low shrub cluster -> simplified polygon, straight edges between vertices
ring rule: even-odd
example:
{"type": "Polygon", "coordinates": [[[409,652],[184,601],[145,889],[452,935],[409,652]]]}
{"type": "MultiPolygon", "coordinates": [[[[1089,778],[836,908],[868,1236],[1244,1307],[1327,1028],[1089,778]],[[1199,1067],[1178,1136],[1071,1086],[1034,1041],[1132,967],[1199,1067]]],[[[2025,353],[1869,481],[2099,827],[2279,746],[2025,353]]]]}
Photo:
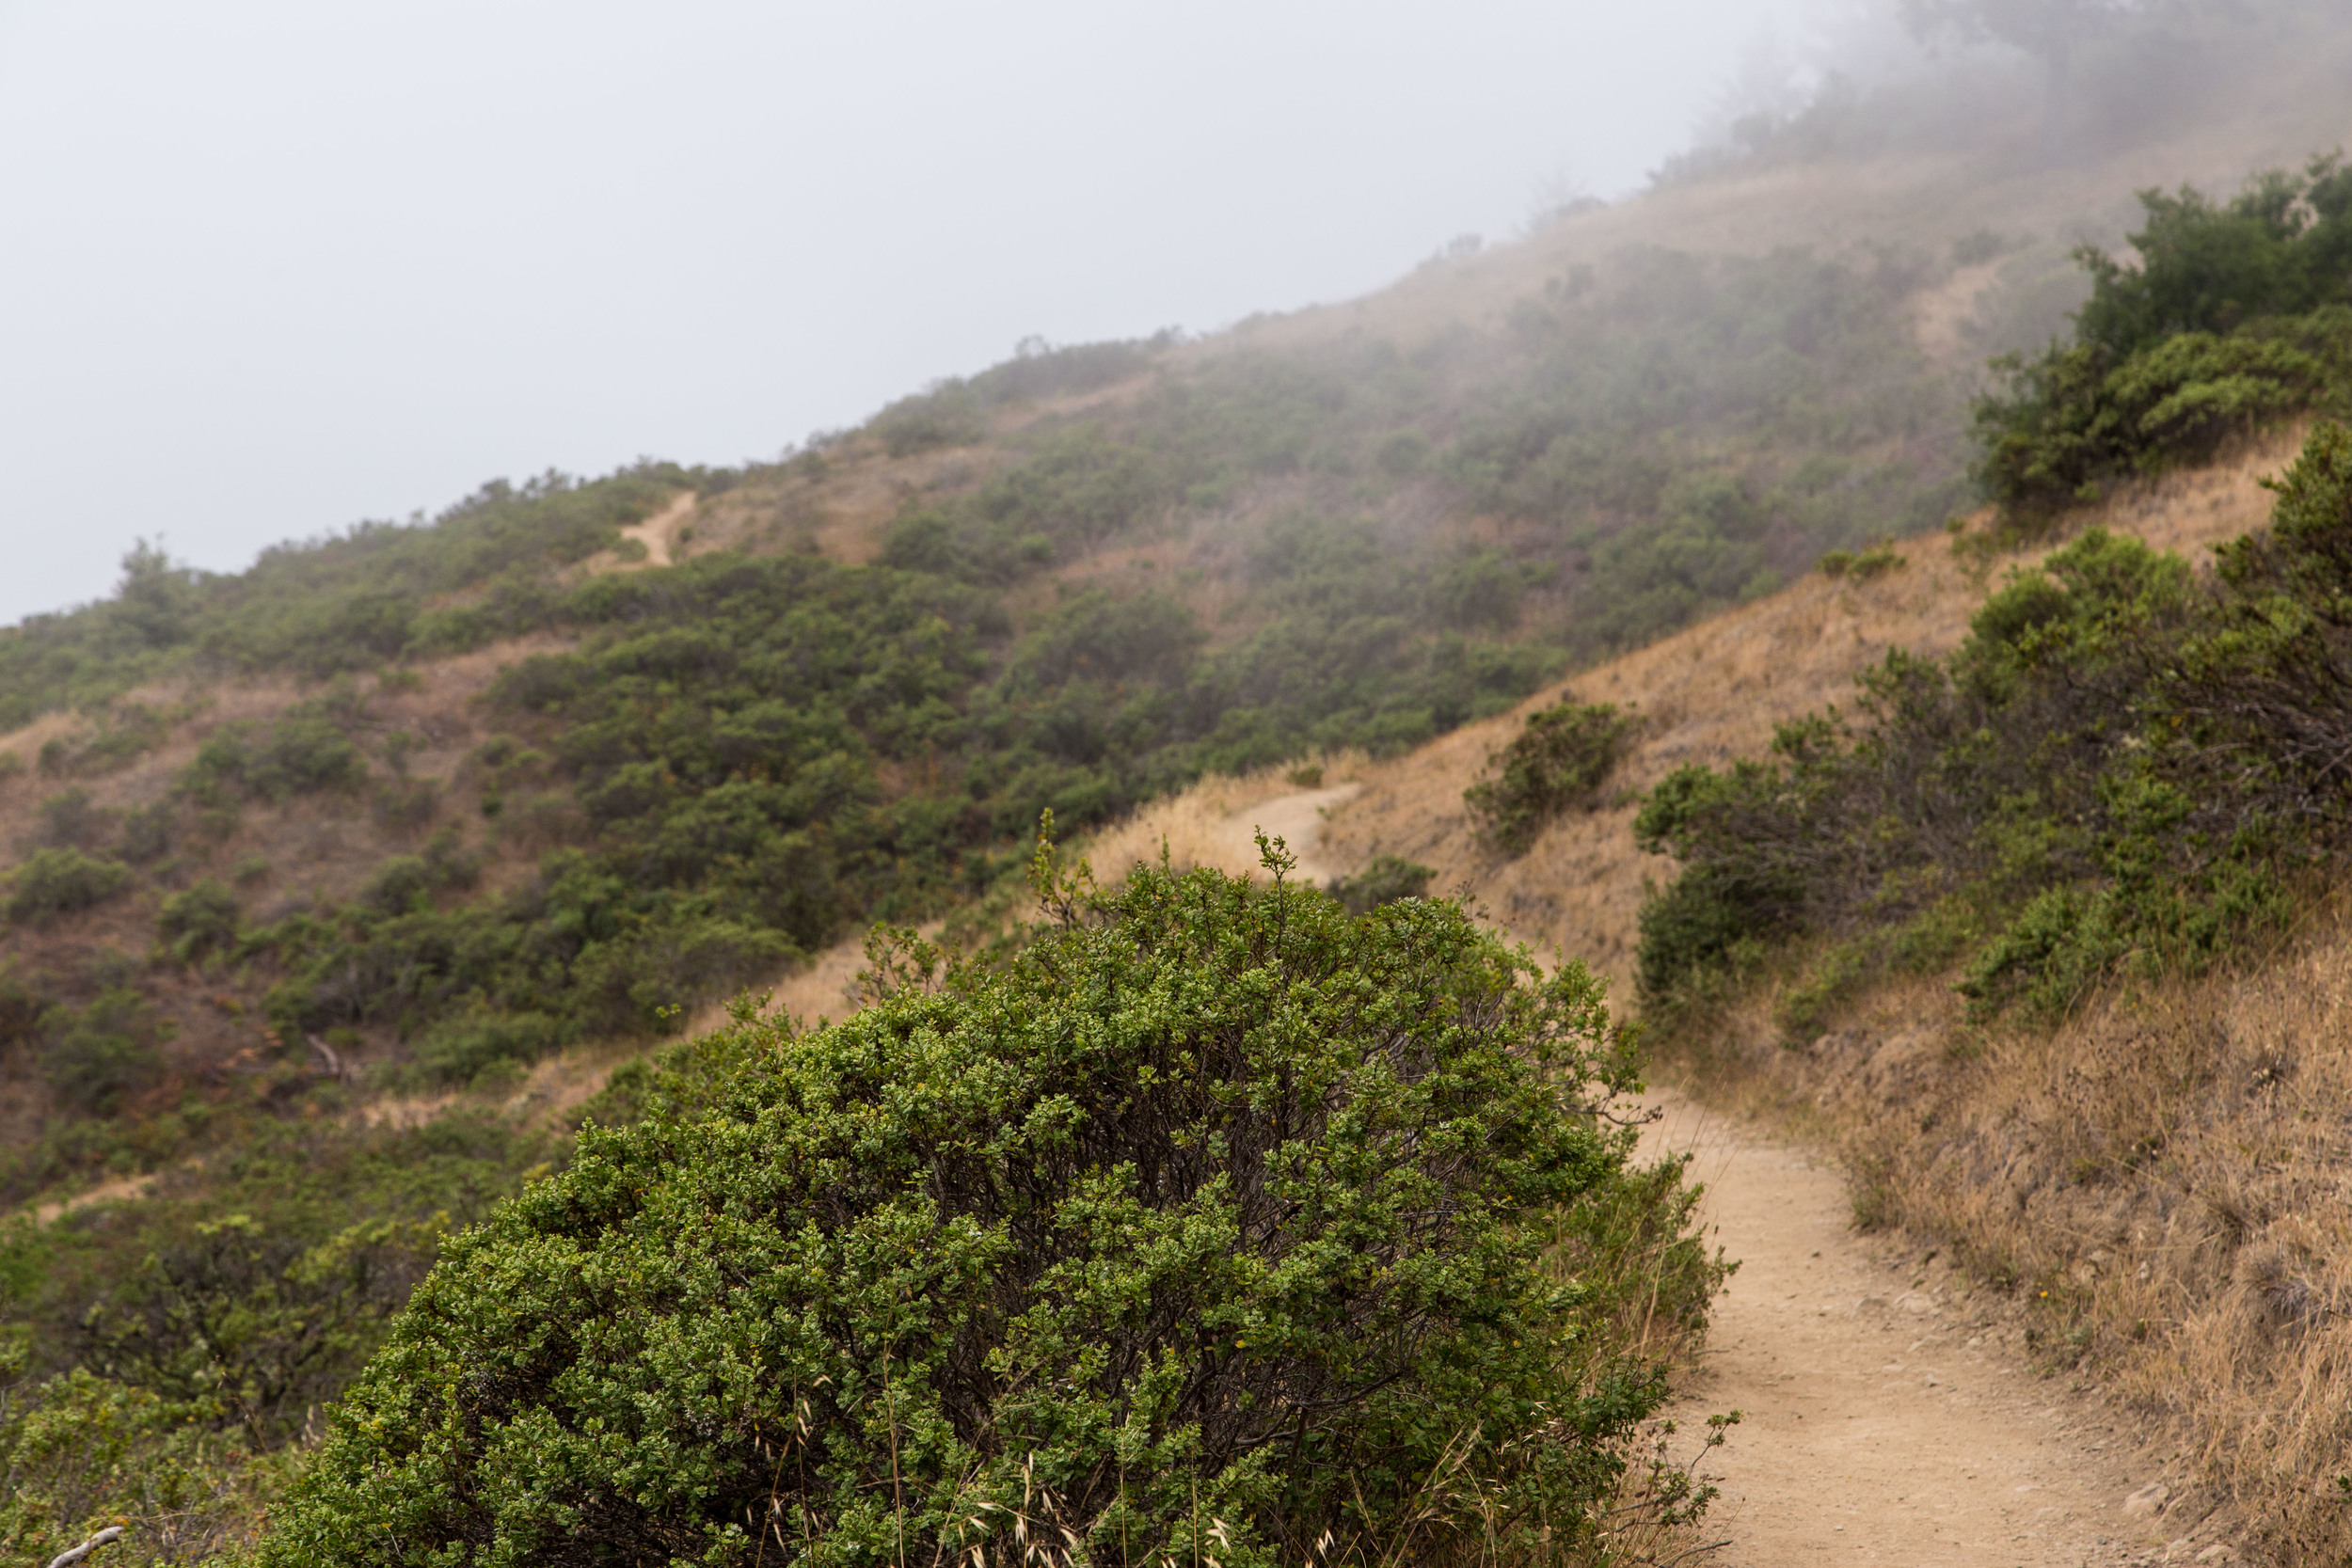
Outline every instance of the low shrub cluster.
{"type": "MultiPolygon", "coordinates": [[[[40,1563],[106,1526],[126,1524],[127,1535],[97,1560],[194,1563],[251,1544],[343,1386],[374,1351],[450,1228],[475,1222],[533,1170],[564,1158],[567,1139],[462,1110],[412,1130],[262,1117],[241,1128],[234,1158],[211,1162],[200,1185],[168,1176],[137,1202],[89,1203],[40,1224],[24,1213],[0,1223],[0,1555],[40,1563]]],[[[0,1149],[0,1182],[13,1196],[39,1182],[39,1148],[0,1149]]]]}
{"type": "MultiPolygon", "coordinates": [[[[551,614],[584,637],[578,650],[524,659],[499,679],[492,708],[515,732],[485,740],[467,768],[496,834],[528,845],[553,838],[532,879],[490,900],[464,900],[471,867],[445,829],[423,852],[388,860],[358,900],[246,929],[232,953],[278,967],[268,1009],[285,1035],[389,1022],[419,1042],[418,1061],[437,1079],[457,1080],[574,1037],[660,1029],[682,1007],[739,988],[866,917],[915,917],[993,882],[1015,863],[1003,847],[1043,810],[1089,827],[1210,769],[1277,761],[1313,740],[1399,746],[1509,702],[1549,671],[1543,655],[1418,634],[1409,616],[1334,594],[1335,582],[1375,594],[1365,539],[1304,523],[1275,531],[1263,574],[1272,593],[1318,601],[1257,640],[1214,654],[1190,610],[1164,594],[1074,594],[1014,639],[990,592],[930,571],[839,567],[818,558],[705,556],[667,572],[590,578],[551,614]]],[[[265,788],[344,787],[364,763],[332,692],[261,736],[224,732],[206,743],[183,789],[191,800],[235,802],[265,788]]],[[[195,927],[194,893],[175,895],[163,935],[177,952],[232,951],[195,927]]]]}
{"type": "Polygon", "coordinates": [[[2133,267],[2089,247],[2077,254],[2092,279],[2092,296],[2076,317],[2075,341],[2031,358],[2014,355],[1994,363],[2003,382],[1976,409],[1982,482],[2015,521],[2032,521],[2095,496],[2108,480],[2205,454],[2222,439],[2310,408],[2342,416],[2352,411],[2352,173],[2333,155],[2314,159],[2301,176],[2277,170],[2260,177],[2228,202],[2216,203],[2195,191],[2141,193],[2146,227],[2130,237],[2139,261],[2133,267]]]}
{"type": "Polygon", "coordinates": [[[1024,949],[990,967],[946,964],[910,937],[882,965],[874,1005],[847,1023],[803,1035],[752,1015],[625,1085],[628,1123],[585,1130],[572,1165],[453,1242],[343,1407],[262,1551],[262,1562],[659,1561],[1124,1561],[1565,1558],[1592,1544],[1663,1378],[1617,1326],[1651,1308],[1694,1325],[1722,1275],[1692,1238],[1677,1164],[1643,1172],[1592,1105],[1631,1085],[1634,1063],[1581,967],[1547,978],[1446,902],[1405,901],[1360,919],[1279,876],[1287,863],[1269,850],[1274,884],[1140,868],[1114,893],[1042,875],[1050,921],[1024,949]]]}
{"type": "Polygon", "coordinates": [[[1466,790],[1463,798],[1485,843],[1509,856],[1523,853],[1549,822],[1567,811],[1593,806],[1637,730],[1636,720],[1611,705],[1583,705],[1566,701],[1530,715],[1519,735],[1488,759],[1486,776],[1466,790]]]}
{"type": "Polygon", "coordinates": [[[111,858],[87,854],[76,847],[38,849],[8,873],[6,912],[12,922],[31,922],[88,910],[121,895],[131,883],[131,868],[111,858]]]}
{"type": "Polygon", "coordinates": [[[1333,879],[1327,891],[1351,913],[1362,915],[1402,900],[1421,897],[1438,873],[1432,868],[1393,855],[1379,855],[1364,870],[1352,877],[1333,879]]]}
{"type": "Polygon", "coordinates": [[[1636,823],[1645,847],[1681,859],[1684,872],[1642,915],[1641,980],[1647,993],[1663,999],[1778,940],[1817,935],[1834,943],[1799,1014],[1887,961],[1966,965],[1965,990],[1982,1006],[2062,1010],[2089,983],[2122,967],[2194,970],[2227,953],[2249,929],[2281,918],[2295,877],[2351,847],[2352,804],[2340,762],[2352,747],[2352,431],[2323,423],[2280,482],[2271,527],[2224,548],[2209,575],[2132,541],[2091,531],[1988,596],[1963,648],[1942,662],[1896,654],[1862,677],[1857,716],[1819,715],[1781,730],[1769,761],[1682,768],[1651,792],[1636,823]]]}

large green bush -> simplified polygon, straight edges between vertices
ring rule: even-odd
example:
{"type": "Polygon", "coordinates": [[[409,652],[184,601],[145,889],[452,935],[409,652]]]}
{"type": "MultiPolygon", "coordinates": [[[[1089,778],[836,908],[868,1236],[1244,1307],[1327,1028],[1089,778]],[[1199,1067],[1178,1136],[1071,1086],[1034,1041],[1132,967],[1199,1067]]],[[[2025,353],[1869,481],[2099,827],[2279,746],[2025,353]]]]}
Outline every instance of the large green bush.
{"type": "MultiPolygon", "coordinates": [[[[1058,919],[999,969],[939,968],[918,943],[883,967],[878,1004],[847,1023],[803,1035],[745,1014],[631,1091],[643,1113],[627,1127],[585,1130],[573,1164],[453,1242],[345,1404],[262,1557],[277,1563],[964,1561],[1269,1562],[1339,1553],[1462,1555],[1588,1540],[1623,1465],[1623,1439],[1664,1395],[1659,1369],[1623,1352],[1608,1284],[1549,1275],[1544,1252],[1624,1195],[1686,1215],[1583,1104],[1629,1085],[1631,1065],[1581,967],[1546,979],[1448,903],[1412,900],[1358,920],[1309,889],[1141,868],[1115,894],[1049,883],[1058,919]]],[[[1712,1275],[1688,1245],[1668,1303],[1700,1313],[1712,1275]]]]}
{"type": "Polygon", "coordinates": [[[69,847],[38,849],[8,874],[6,911],[11,921],[27,922],[89,910],[120,895],[129,885],[131,871],[120,862],[69,847]]]}

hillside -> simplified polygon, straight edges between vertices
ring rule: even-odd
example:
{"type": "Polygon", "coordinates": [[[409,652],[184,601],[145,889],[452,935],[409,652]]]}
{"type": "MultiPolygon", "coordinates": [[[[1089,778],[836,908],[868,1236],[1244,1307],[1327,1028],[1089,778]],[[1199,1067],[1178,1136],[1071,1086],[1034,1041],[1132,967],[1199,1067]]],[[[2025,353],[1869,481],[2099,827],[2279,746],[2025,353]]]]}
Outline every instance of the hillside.
{"type": "MultiPolygon", "coordinates": [[[[865,927],[879,919],[983,943],[1016,905],[1041,812],[1109,870],[1154,854],[1248,872],[1241,820],[1315,830],[1315,879],[1400,855],[1470,894],[1511,936],[1587,959],[1630,997],[1645,899],[1673,866],[1634,847],[1636,798],[1684,767],[1745,759],[1890,650],[1937,657],[1962,646],[1989,581],[2043,548],[1978,511],[1970,404],[1985,353],[2038,345],[2089,289],[2068,250],[2131,227],[2134,185],[2194,179],[2221,189],[2335,142],[2352,35],[2285,7],[2241,51],[2262,70],[2140,120],[2098,119],[2056,166],[2031,154],[2008,78],[1954,90],[1944,120],[1827,102],[1755,148],[1501,246],[1458,247],[1381,294],[1209,336],[1028,350],[766,465],[493,483],[439,515],[286,545],[237,576],[196,574],[141,545],[112,599],[0,631],[0,838],[10,857],[0,957],[0,1260],[1,1369],[211,1412],[184,1454],[193,1546],[240,1538],[451,1234],[568,1159],[581,1105],[660,1038],[712,1029],[746,990],[800,1018],[845,1013],[865,927]],[[1461,791],[1563,687],[1624,707],[1639,727],[1597,809],[1567,815],[1507,862],[1473,835],[1461,791]],[[1860,549],[1870,568],[1832,580],[1816,564],[1860,549]]],[[[2131,1334],[2149,1313],[2124,1285],[2076,1187],[2080,1129],[2049,1128],[2018,1155],[2011,1125],[2057,1117],[2074,1060],[2029,1032],[1985,1045],[1943,991],[1856,989],[1809,1053],[1778,1052],[1773,987],[1803,987],[1802,956],[1713,1002],[1705,1028],[1659,1035],[1669,1063],[1852,1129],[1875,1218],[1971,1238],[2022,1279],[2058,1278],[2103,1250],[2061,1329],[2121,1322],[2114,1374],[2155,1391],[2187,1338],[2131,1334]],[[1941,1183],[1997,1144],[2022,1214],[1977,1215],[1941,1183]],[[1889,1105],[1968,1132],[1931,1146],[1883,1139],[1889,1105]],[[1919,1065],[2023,1053],[2003,1082],[1919,1065]]],[[[2292,441],[2262,404],[2204,466],[2097,483],[2103,499],[2069,515],[2189,554],[2258,527],[2292,441]]],[[[2214,1455],[2261,1428],[2262,1387],[2239,1381],[2197,1433],[2214,1455]]],[[[2285,1177],[2232,1212],[2285,1224],[2302,1191],[2285,1177]]],[[[2235,1006],[2208,976],[2168,1006],[2235,1006]]]]}

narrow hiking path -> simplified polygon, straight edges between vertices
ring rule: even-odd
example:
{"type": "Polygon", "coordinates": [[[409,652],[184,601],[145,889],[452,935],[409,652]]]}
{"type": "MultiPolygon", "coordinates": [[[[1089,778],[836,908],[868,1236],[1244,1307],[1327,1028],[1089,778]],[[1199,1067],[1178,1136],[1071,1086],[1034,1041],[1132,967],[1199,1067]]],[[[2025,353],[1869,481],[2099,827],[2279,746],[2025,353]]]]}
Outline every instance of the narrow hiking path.
{"type": "MultiPolygon", "coordinates": [[[[2095,1395],[2035,1370],[2000,1302],[1978,1295],[1947,1264],[1858,1234],[1845,1180],[1830,1159],[1666,1092],[1648,1097],[1664,1114],[1644,1134],[1646,1154],[1692,1153],[1691,1177],[1706,1184],[1705,1223],[1739,1268],[1718,1306],[1700,1370],[1685,1379],[1675,1404],[1687,1437],[1713,1412],[1740,1409],[1743,1419],[1706,1465],[1723,1487],[1707,1537],[1730,1543],[1713,1560],[1728,1568],[1851,1565],[2049,1568],[2234,1560],[2234,1553],[2171,1509],[2160,1519],[2144,1492],[2161,1467],[2095,1395]]],[[[1234,858],[1262,826],[1322,878],[1355,868],[1323,863],[1325,813],[1348,796],[1322,789],[1264,800],[1223,819],[1234,858]]]]}
{"type": "Polygon", "coordinates": [[[2159,1519],[2145,1491],[2161,1467],[2096,1396],[2030,1366],[1995,1300],[1969,1293],[1966,1281],[1940,1262],[1857,1234],[1844,1177],[1824,1158],[1666,1093],[1650,1097],[1666,1114],[1645,1133],[1646,1153],[1691,1152],[1692,1178],[1705,1183],[1709,1239],[1740,1263],[1715,1312],[1701,1370],[1678,1389],[1677,1410],[1690,1432],[1709,1413],[1738,1408],[1743,1418],[1708,1465],[1724,1489],[1709,1516],[1710,1535],[1732,1543],[1719,1559],[1728,1568],[1784,1568],[1788,1565],[2017,1565],[2021,1568],[2233,1560],[2233,1553],[2173,1512],[2159,1519]]]}
{"type": "Polygon", "coordinates": [[[1282,838],[1289,852],[1297,858],[1294,876],[1320,886],[1346,869],[1326,863],[1322,854],[1322,829],[1326,813],[1354,798],[1363,786],[1351,783],[1277,798],[1231,814],[1223,820],[1227,831],[1234,834],[1255,853],[1255,835],[1262,831],[1270,838],[1282,838]]]}

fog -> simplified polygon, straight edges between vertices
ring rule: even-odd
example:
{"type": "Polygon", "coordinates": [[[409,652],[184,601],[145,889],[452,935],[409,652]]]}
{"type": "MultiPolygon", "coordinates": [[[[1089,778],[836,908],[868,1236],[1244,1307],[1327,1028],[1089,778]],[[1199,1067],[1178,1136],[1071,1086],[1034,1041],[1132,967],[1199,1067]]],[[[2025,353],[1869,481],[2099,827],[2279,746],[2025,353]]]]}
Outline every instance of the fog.
{"type": "Polygon", "coordinates": [[[846,426],[931,378],[980,369],[1032,334],[1061,342],[1220,325],[1376,289],[1463,232],[1507,238],[1538,203],[1576,193],[1621,197],[1708,121],[1783,87],[1765,40],[1792,33],[1766,0],[1468,0],[1452,6],[1216,0],[1164,8],[1032,0],[985,8],[896,0],[849,6],[411,0],[399,4],[0,2],[0,624],[105,593],[123,549],[143,535],[203,567],[236,569],[267,543],[447,503],[491,476],[604,471],[644,453],[710,464],[770,456],[817,428],[846,426]]]}

